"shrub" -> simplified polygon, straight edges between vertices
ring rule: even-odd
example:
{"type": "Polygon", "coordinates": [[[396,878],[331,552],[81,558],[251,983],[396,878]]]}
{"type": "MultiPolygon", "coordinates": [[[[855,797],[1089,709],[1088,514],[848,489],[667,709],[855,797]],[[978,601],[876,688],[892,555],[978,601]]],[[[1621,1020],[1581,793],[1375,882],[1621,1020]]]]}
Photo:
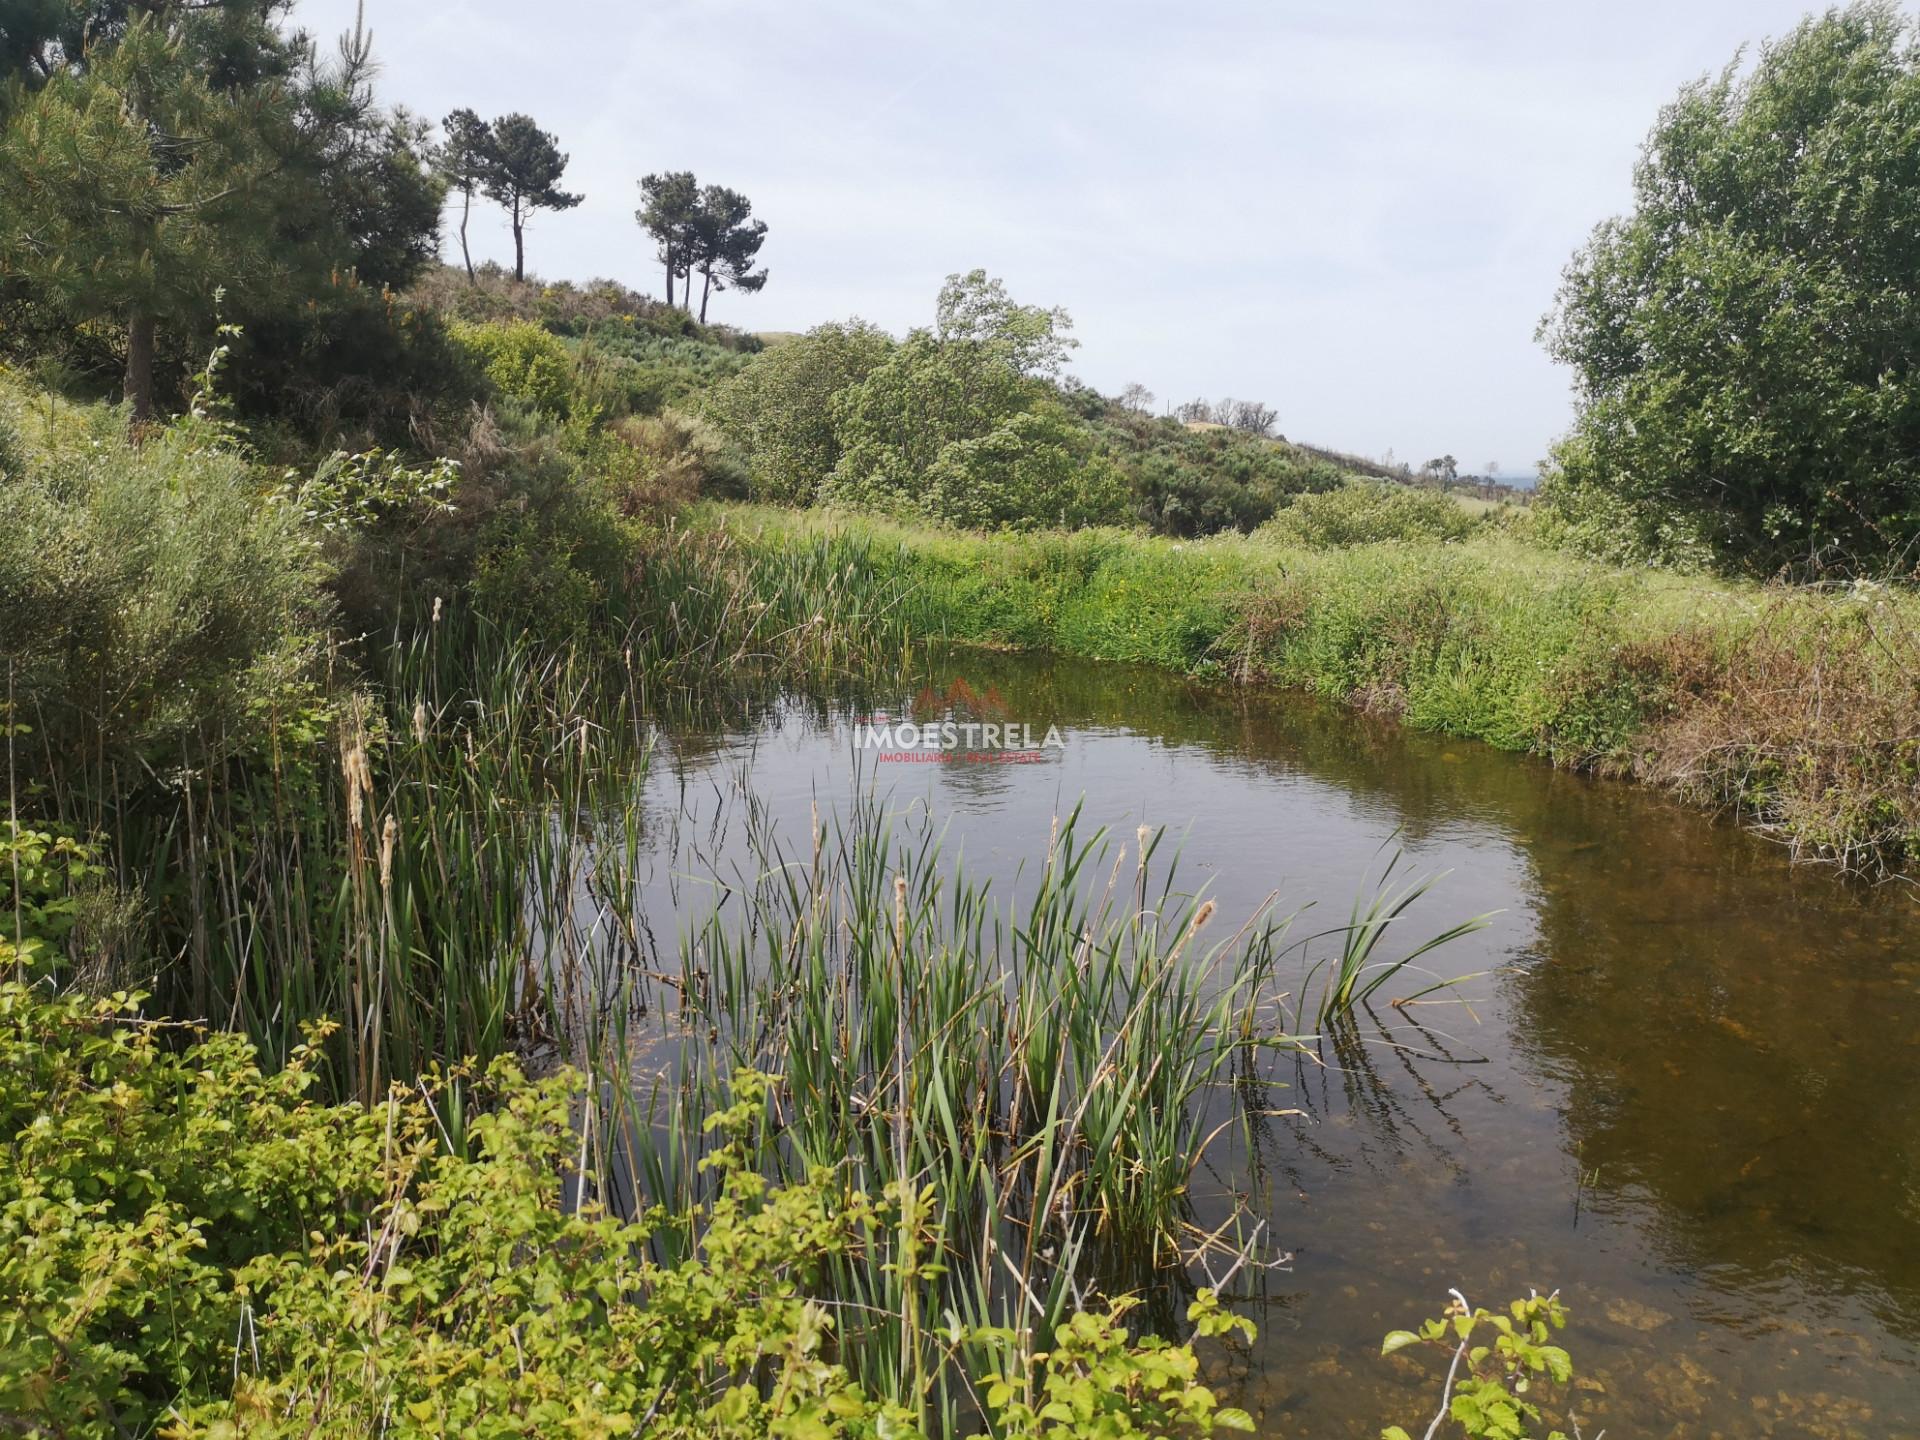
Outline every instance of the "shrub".
{"type": "Polygon", "coordinates": [[[1317,549],[1340,548],[1393,541],[1435,540],[1444,542],[1464,540],[1483,527],[1483,522],[1444,493],[1394,485],[1358,482],[1324,493],[1299,496],[1278,513],[1262,533],[1281,541],[1317,549]]]}
{"type": "Polygon", "coordinates": [[[289,456],[320,446],[355,449],[419,443],[484,392],[487,382],[474,354],[451,337],[439,314],[396,304],[393,295],[344,271],[320,288],[311,304],[292,309],[270,304],[233,308],[240,333],[230,338],[234,355],[228,373],[236,406],[258,442],[266,430],[285,432],[289,456]]]}
{"type": "Polygon", "coordinates": [[[30,459],[22,472],[0,482],[0,650],[11,658],[18,715],[41,733],[19,750],[22,766],[46,766],[70,781],[117,766],[134,775],[147,766],[172,769],[246,740],[251,714],[307,704],[329,614],[323,559],[294,507],[265,496],[239,455],[205,446],[178,429],[154,437],[138,449],[95,436],[30,459]]]}
{"type": "Polygon", "coordinates": [[[1344,477],[1335,466],[1308,456],[1288,444],[1222,427],[1195,428],[1172,419],[1153,420],[1104,401],[1094,427],[1102,447],[1125,471],[1131,492],[1131,515],[1158,533],[1189,539],[1226,530],[1250,531],[1268,519],[1294,495],[1338,488],[1344,477]]]}
{"type": "MultiPolygon", "coordinates": [[[[626,1224],[603,1210],[572,1119],[596,1094],[569,1072],[535,1084],[504,1060],[478,1079],[432,1075],[369,1108],[313,1104],[314,1046],[267,1075],[245,1039],[143,1021],[122,998],[50,1000],[23,985],[0,985],[0,1127],[15,1162],[0,1170],[0,1419],[32,1433],[150,1433],[330,1437],[457,1434],[708,1437],[917,1435],[920,1416],[867,1395],[834,1357],[835,1312],[814,1299],[829,1263],[856,1263],[870,1228],[898,1224],[890,1202],[873,1203],[827,1172],[774,1189],[747,1162],[769,1082],[748,1071],[735,1077],[733,1103],[709,1122],[722,1141],[706,1163],[708,1198],[691,1211],[626,1224]]],[[[1081,1434],[1096,1417],[1104,1435],[1251,1427],[1244,1413],[1219,1408],[1187,1347],[1126,1337],[1121,1306],[1065,1319],[1052,1352],[1039,1358],[1007,1331],[975,1334],[996,1359],[986,1395],[1010,1436],[1081,1434]]],[[[1245,1328],[1202,1291],[1192,1321],[1203,1336],[1245,1328]]]]}
{"type": "Polygon", "coordinates": [[[724,438],[700,418],[670,409],[661,416],[625,419],[612,426],[614,440],[625,451],[624,457],[609,457],[604,466],[616,489],[616,499],[623,511],[630,515],[682,506],[704,496],[739,498],[748,491],[748,474],[724,438]]]}
{"type": "Polygon", "coordinates": [[[1094,452],[1089,434],[1051,406],[1017,414],[984,436],[952,442],[942,450],[929,469],[918,495],[918,509],[936,521],[977,529],[1022,528],[1047,524],[1069,529],[1114,522],[1122,515],[1125,493],[1117,468],[1094,452]]]}
{"type": "Polygon", "coordinates": [[[607,416],[652,415],[700,394],[753,363],[749,354],[694,338],[660,336],[614,321],[595,329],[577,342],[576,388],[581,398],[599,413],[607,416]]]}
{"type": "Polygon", "coordinates": [[[811,504],[823,481],[839,463],[843,444],[835,420],[835,400],[840,394],[863,382],[893,349],[894,341],[877,328],[855,320],[847,325],[827,324],[771,347],[702,400],[701,411],[742,450],[750,477],[750,493],[757,499],[787,504],[811,504]]]}
{"type": "Polygon", "coordinates": [[[453,338],[475,361],[496,393],[520,401],[549,414],[563,417],[572,411],[574,400],[574,360],[565,343],[541,326],[528,320],[478,324],[458,323],[451,329],[453,338]]]}

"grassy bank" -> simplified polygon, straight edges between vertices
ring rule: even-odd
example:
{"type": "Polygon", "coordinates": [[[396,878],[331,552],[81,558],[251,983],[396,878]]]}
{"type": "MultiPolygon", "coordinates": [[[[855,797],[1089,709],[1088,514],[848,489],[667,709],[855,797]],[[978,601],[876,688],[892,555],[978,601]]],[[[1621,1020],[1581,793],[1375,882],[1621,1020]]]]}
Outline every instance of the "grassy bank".
{"type": "Polygon", "coordinates": [[[1179,542],[1108,530],[987,535],[907,527],[865,518],[730,506],[703,512],[700,524],[730,529],[750,550],[838,550],[849,572],[889,591],[907,628],[923,637],[1143,663],[1226,680],[1275,682],[1398,716],[1413,725],[1661,785],[1693,803],[1735,811],[1805,853],[1873,874],[1912,869],[1920,859],[1920,602],[1907,593],[1869,585],[1816,589],[1750,585],[1585,562],[1494,531],[1462,543],[1407,542],[1312,550],[1261,534],[1179,542]]]}

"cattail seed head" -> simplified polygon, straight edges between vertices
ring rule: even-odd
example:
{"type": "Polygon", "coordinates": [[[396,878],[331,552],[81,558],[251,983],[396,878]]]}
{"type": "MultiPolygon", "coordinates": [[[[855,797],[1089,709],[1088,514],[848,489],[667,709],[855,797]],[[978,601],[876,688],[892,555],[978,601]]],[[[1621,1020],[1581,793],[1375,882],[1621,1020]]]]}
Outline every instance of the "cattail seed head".
{"type": "Polygon", "coordinates": [[[379,862],[380,881],[383,893],[391,893],[392,864],[397,840],[398,825],[395,817],[389,813],[384,823],[380,845],[379,862]]]}

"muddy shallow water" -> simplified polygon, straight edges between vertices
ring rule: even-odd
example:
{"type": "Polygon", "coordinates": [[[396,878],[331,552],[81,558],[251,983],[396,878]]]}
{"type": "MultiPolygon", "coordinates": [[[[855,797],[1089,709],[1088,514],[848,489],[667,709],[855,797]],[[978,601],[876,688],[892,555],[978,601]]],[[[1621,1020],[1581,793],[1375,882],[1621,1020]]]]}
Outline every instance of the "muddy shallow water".
{"type": "Polygon", "coordinates": [[[1789,862],[1770,843],[1626,785],[1591,781],[1473,744],[1427,737],[1298,697],[1214,690],[1130,668],[964,654],[933,665],[936,691],[962,679],[1038,735],[1057,725],[1063,744],[1030,764],[898,764],[855,751],[854,708],[791,698],[729,734],[671,741],[645,782],[660,806],[694,816],[653,860],[659,903],[696,914],[727,859],[739,781],[796,841],[856,784],[875,787],[907,819],[930,817],[970,873],[1011,891],[1046,844],[1052,818],[1083,799],[1087,818],[1129,839],[1141,823],[1167,827],[1180,842],[1182,888],[1205,887],[1235,923],[1277,889],[1290,904],[1314,899],[1335,925],[1385,845],[1400,844],[1418,869],[1452,871],[1421,905],[1424,929],[1499,909],[1490,926],[1431,957],[1441,975],[1492,972],[1403,1013],[1386,1006],[1366,1042],[1305,1057],[1268,1100],[1303,1113],[1267,1121],[1252,1154],[1216,1147],[1196,1188],[1200,1219],[1243,1193],[1294,1259],[1242,1304],[1261,1332],[1249,1358],[1223,1377],[1266,1436],[1373,1437],[1389,1422],[1422,1432],[1440,1385],[1434,1366],[1377,1353],[1381,1334],[1437,1312],[1454,1285],[1480,1304],[1557,1286],[1570,1301],[1582,1429],[1622,1436],[1920,1436],[1920,906],[1909,889],[1861,887],[1789,862]]]}

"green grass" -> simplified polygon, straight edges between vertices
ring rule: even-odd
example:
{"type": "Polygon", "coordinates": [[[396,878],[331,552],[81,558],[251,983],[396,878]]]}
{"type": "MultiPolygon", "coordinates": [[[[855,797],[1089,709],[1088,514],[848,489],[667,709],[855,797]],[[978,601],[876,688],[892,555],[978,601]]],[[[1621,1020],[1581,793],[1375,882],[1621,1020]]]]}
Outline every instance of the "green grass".
{"type": "Polygon", "coordinates": [[[863,573],[885,583],[900,621],[918,637],[1140,663],[1221,679],[1275,682],[1398,716],[1414,726],[1543,756],[1556,763],[1657,780],[1693,802],[1738,810],[1808,853],[1866,870],[1900,869],[1920,859],[1920,599],[1873,585],[1821,590],[1753,585],[1587,562],[1495,529],[1461,543],[1399,542],[1313,550],[1262,535],[1179,542],[1113,530],[979,534],[908,527],[863,517],[728,506],[704,511],[696,520],[764,553],[859,552],[863,573]]]}

